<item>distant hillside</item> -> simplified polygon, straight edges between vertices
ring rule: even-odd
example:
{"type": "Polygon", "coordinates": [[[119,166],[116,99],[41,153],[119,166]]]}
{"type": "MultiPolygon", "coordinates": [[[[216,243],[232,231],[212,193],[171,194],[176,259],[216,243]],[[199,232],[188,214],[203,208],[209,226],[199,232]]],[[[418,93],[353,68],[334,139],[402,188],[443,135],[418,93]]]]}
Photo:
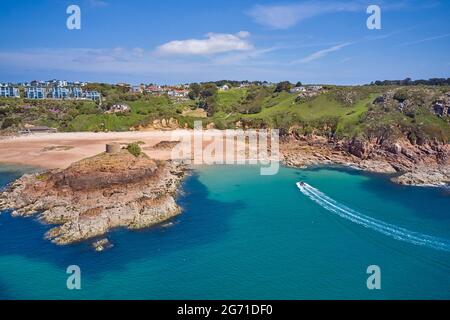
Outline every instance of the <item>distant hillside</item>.
{"type": "Polygon", "coordinates": [[[124,93],[112,88],[95,88],[102,91],[105,98],[103,106],[91,102],[9,99],[0,99],[0,128],[4,131],[16,132],[25,124],[45,125],[57,128],[61,131],[122,131],[151,126],[163,118],[180,127],[192,127],[195,120],[202,120],[205,126],[213,124],[217,129],[234,128],[261,128],[268,127],[280,129],[282,134],[308,135],[312,134],[325,136],[331,139],[347,139],[356,138],[386,140],[404,137],[414,142],[434,140],[448,143],[450,139],[450,86],[407,86],[377,85],[342,87],[338,86],[325,86],[319,89],[312,87],[302,87],[296,92],[291,92],[292,87],[281,87],[276,90],[275,86],[251,84],[241,87],[230,86],[230,90],[219,90],[214,83],[199,86],[189,100],[180,102],[171,100],[166,96],[155,97],[143,94],[124,93]],[[129,112],[110,114],[105,113],[105,106],[109,103],[119,103],[129,106],[129,112]]]}
{"type": "MultiPolygon", "coordinates": [[[[315,134],[339,139],[357,137],[383,139],[405,137],[412,140],[429,139],[435,139],[445,142],[450,141],[450,116],[440,115],[434,108],[437,101],[444,98],[450,91],[450,87],[426,87],[363,86],[359,87],[326,87],[316,96],[303,98],[296,94],[286,92],[274,93],[266,88],[259,89],[257,93],[251,93],[252,99],[248,99],[250,89],[232,89],[228,91],[218,93],[216,112],[212,118],[223,126],[228,127],[238,124],[248,127],[267,127],[279,128],[283,133],[294,132],[302,135],[315,134]]],[[[450,107],[450,100],[443,103],[450,107]]]]}

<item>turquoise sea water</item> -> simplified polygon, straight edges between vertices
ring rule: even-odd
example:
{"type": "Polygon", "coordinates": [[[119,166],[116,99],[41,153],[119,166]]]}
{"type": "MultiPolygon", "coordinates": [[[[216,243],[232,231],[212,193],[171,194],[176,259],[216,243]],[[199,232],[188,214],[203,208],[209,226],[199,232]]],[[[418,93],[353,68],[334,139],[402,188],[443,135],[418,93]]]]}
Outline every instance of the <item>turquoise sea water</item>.
{"type": "MultiPolygon", "coordinates": [[[[60,248],[42,239],[48,227],[32,219],[12,218],[6,213],[0,214],[0,299],[273,299],[450,299],[450,252],[446,246],[450,238],[450,196],[445,189],[404,187],[390,183],[388,177],[335,168],[322,168],[303,170],[282,168],[276,176],[260,176],[257,167],[218,166],[199,169],[185,181],[182,194],[177,201],[185,209],[182,215],[172,220],[173,225],[140,231],[117,230],[108,235],[115,247],[102,253],[96,253],[85,243],[60,248]],[[72,292],[66,288],[66,268],[70,265],[80,265],[82,290],[72,292]],[[367,275],[366,270],[369,265],[378,265],[381,269],[381,290],[369,291],[366,285],[367,275]],[[314,195],[300,192],[296,184],[300,179],[318,190],[314,195]]],[[[0,169],[0,187],[18,177],[21,173],[11,166],[0,169]]]]}

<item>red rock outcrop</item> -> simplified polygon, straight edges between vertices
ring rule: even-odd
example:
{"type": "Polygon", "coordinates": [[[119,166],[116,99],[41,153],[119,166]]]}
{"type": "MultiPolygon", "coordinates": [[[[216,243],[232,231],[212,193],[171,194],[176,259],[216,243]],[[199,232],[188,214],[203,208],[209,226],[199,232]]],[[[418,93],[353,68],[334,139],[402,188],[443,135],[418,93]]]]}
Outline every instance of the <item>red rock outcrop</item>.
{"type": "Polygon", "coordinates": [[[46,237],[58,244],[67,244],[103,235],[113,228],[122,227],[133,229],[144,228],[164,221],[180,213],[180,209],[175,202],[174,198],[178,185],[183,177],[185,172],[184,168],[170,162],[156,161],[149,159],[144,155],[136,157],[125,150],[117,154],[103,154],[80,161],[63,170],[54,170],[37,174],[25,175],[9,186],[0,196],[0,209],[13,209],[12,216],[21,216],[36,215],[45,223],[60,225],[48,231],[46,237]]]}

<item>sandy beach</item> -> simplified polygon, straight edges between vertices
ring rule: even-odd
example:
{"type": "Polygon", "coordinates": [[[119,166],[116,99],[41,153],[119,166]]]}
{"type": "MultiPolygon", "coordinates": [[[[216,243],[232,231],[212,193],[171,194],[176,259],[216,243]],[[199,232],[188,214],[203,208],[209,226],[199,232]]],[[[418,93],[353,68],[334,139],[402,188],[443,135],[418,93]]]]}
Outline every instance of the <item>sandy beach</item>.
{"type": "MultiPolygon", "coordinates": [[[[194,136],[199,137],[199,131],[181,129],[183,130],[161,131],[112,132],[104,133],[82,132],[34,134],[4,138],[0,140],[0,163],[26,165],[40,167],[47,169],[64,168],[77,161],[104,152],[106,143],[119,143],[124,145],[135,142],[139,142],[143,151],[152,159],[161,160],[172,160],[172,147],[153,147],[161,142],[173,141],[177,142],[181,141],[185,143],[189,141],[191,153],[185,151],[182,156],[175,159],[195,159],[196,153],[194,136]]],[[[224,136],[224,131],[214,130],[207,130],[201,132],[202,138],[200,139],[202,163],[194,164],[207,164],[220,163],[227,158],[239,157],[245,161],[256,160],[256,148],[254,144],[245,152],[245,142],[236,140],[234,148],[227,148],[224,136]],[[217,147],[211,154],[210,145],[221,145],[224,147],[217,147]]],[[[267,159],[267,156],[263,156],[258,159],[267,159]]],[[[273,159],[279,159],[275,155],[273,159]]]]}
{"type": "Polygon", "coordinates": [[[311,142],[292,141],[279,144],[279,148],[271,149],[272,155],[267,149],[267,145],[260,149],[258,144],[253,144],[237,139],[231,142],[234,146],[230,147],[230,140],[224,137],[225,131],[215,130],[206,130],[200,131],[183,129],[168,131],[159,130],[151,131],[108,132],[104,133],[82,132],[36,134],[11,137],[0,139],[0,163],[23,165],[45,169],[63,169],[78,161],[104,152],[107,143],[119,143],[125,146],[130,143],[139,142],[142,150],[152,159],[159,160],[190,160],[190,164],[198,165],[221,164],[260,164],[265,167],[281,161],[287,166],[303,168],[307,166],[337,164],[377,173],[394,173],[398,171],[405,173],[409,173],[398,178],[393,182],[411,185],[437,185],[448,184],[450,173],[448,164],[437,164],[434,156],[427,154],[413,146],[404,146],[405,150],[411,149],[420,160],[416,163],[412,162],[403,155],[396,155],[381,149],[372,158],[362,159],[341,150],[335,150],[322,139],[318,145],[311,142]]]}
{"type": "MultiPolygon", "coordinates": [[[[59,133],[37,134],[7,138],[0,140],[0,163],[6,163],[28,165],[50,169],[67,167],[72,163],[87,157],[93,156],[101,152],[105,151],[105,145],[112,142],[123,143],[123,144],[140,141],[144,142],[142,148],[151,158],[165,160],[170,158],[171,150],[153,150],[151,147],[162,141],[170,141],[175,132],[171,131],[153,131],[151,132],[120,132],[98,133],[87,132],[67,133],[59,133]]],[[[176,135],[192,135],[192,131],[185,130],[181,131],[176,135]]]]}

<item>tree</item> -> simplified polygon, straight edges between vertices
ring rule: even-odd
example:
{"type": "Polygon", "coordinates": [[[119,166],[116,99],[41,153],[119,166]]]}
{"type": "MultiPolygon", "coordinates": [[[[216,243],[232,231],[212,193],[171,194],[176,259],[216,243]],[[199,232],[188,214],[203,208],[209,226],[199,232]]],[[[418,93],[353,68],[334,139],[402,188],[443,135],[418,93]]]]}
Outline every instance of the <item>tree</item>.
{"type": "Polygon", "coordinates": [[[284,81],[279,83],[278,83],[275,89],[275,92],[281,92],[285,91],[289,92],[289,91],[292,87],[291,83],[288,81],[284,81]]]}
{"type": "Polygon", "coordinates": [[[5,118],[3,122],[1,128],[2,129],[6,129],[15,126],[19,125],[21,121],[20,120],[19,118],[5,118]]]}
{"type": "Polygon", "coordinates": [[[407,78],[405,79],[400,81],[400,85],[405,86],[403,85],[407,86],[411,84],[411,78],[407,78]]]}
{"type": "Polygon", "coordinates": [[[198,106],[206,110],[209,116],[213,115],[215,111],[216,101],[218,89],[215,83],[202,83],[201,85],[195,84],[191,85],[191,90],[190,95],[191,99],[196,98],[200,99],[199,100],[198,106]]]}
{"type": "Polygon", "coordinates": [[[211,97],[216,95],[218,90],[217,86],[213,83],[204,83],[206,84],[202,84],[200,92],[200,97],[204,99],[211,97]]]}
{"type": "Polygon", "coordinates": [[[216,95],[215,95],[207,97],[204,101],[205,101],[204,108],[207,112],[208,116],[213,116],[216,111],[216,95]]]}
{"type": "Polygon", "coordinates": [[[188,93],[190,99],[194,100],[198,98],[200,94],[201,86],[197,83],[192,83],[191,85],[190,83],[189,90],[190,88],[189,95],[188,93]]]}
{"type": "Polygon", "coordinates": [[[298,81],[295,86],[296,87],[301,87],[302,86],[302,82],[298,81]]]}

